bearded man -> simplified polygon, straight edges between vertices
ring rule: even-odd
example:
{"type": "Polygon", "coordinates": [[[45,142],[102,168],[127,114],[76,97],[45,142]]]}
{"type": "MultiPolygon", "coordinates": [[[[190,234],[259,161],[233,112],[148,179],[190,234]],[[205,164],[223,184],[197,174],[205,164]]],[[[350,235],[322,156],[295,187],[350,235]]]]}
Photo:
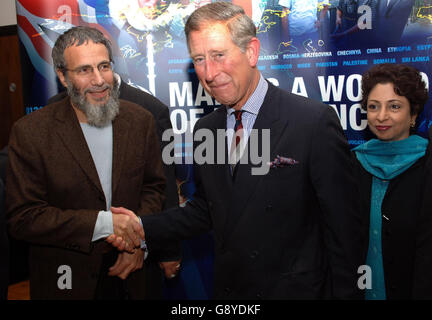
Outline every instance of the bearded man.
{"type": "Polygon", "coordinates": [[[142,227],[137,217],[111,214],[111,207],[119,206],[129,208],[139,216],[161,211],[164,198],[165,179],[157,135],[153,116],[143,108],[133,103],[118,99],[118,86],[113,72],[111,43],[97,29],[86,27],[73,27],[58,38],[52,52],[54,67],[61,83],[67,88],[68,96],[20,119],[12,129],[9,146],[9,170],[7,174],[7,190],[6,201],[9,230],[12,236],[30,243],[30,299],[147,299],[151,293],[145,292],[143,262],[146,254],[142,227]],[[127,242],[126,251],[119,252],[104,240],[111,234],[119,236],[127,242]]]}

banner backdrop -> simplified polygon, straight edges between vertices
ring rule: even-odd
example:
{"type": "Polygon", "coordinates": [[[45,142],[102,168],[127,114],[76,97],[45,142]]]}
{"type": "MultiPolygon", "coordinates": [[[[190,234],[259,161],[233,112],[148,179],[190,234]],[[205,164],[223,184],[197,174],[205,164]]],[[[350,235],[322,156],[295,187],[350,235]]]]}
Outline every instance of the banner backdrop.
{"type": "MultiPolygon", "coordinates": [[[[322,101],[332,106],[338,114],[349,143],[352,147],[364,142],[367,136],[365,112],[360,109],[361,94],[360,89],[362,73],[375,64],[386,63],[405,63],[420,69],[428,85],[431,72],[430,54],[432,47],[432,0],[232,0],[244,8],[257,27],[257,35],[261,42],[261,51],[258,67],[264,76],[274,84],[291,92],[322,101]]],[[[115,48],[115,70],[126,82],[156,96],[169,107],[174,132],[184,138],[177,146],[176,164],[181,200],[186,203],[193,192],[193,173],[190,165],[182,164],[191,154],[192,141],[189,134],[200,117],[218,107],[218,103],[205,92],[197,80],[187,49],[183,30],[186,19],[195,9],[212,1],[209,0],[166,0],[17,0],[18,25],[24,73],[24,100],[27,114],[46,105],[47,99],[62,89],[52,67],[51,50],[57,37],[72,26],[87,25],[98,28],[111,40],[115,48]]],[[[213,258],[212,235],[208,234],[184,243],[183,267],[179,279],[166,281],[166,298],[171,299],[211,299],[213,277],[212,268],[213,258]]],[[[432,111],[430,101],[420,117],[419,134],[425,136],[432,120],[432,111]]]]}

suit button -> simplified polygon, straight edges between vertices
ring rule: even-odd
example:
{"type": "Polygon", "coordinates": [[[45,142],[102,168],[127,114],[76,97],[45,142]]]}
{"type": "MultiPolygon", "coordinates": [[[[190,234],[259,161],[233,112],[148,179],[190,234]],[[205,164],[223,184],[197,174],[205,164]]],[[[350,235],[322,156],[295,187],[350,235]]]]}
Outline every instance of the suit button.
{"type": "Polygon", "coordinates": [[[271,206],[270,204],[266,206],[266,211],[268,212],[272,211],[273,208],[272,205],[271,206]]]}
{"type": "Polygon", "coordinates": [[[254,251],[250,254],[250,258],[254,259],[255,258],[258,256],[258,251],[254,251]]]}
{"type": "Polygon", "coordinates": [[[224,290],[226,294],[230,294],[232,290],[230,289],[232,288],[226,287],[224,290]]]}
{"type": "Polygon", "coordinates": [[[262,293],[260,292],[259,291],[256,295],[256,296],[258,299],[262,299],[262,293]]]}

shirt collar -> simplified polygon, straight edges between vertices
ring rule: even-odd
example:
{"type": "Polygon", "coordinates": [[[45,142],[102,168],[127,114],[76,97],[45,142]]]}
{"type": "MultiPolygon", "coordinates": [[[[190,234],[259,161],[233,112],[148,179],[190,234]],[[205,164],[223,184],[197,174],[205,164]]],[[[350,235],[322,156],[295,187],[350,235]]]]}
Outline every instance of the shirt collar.
{"type": "MultiPolygon", "coordinates": [[[[255,115],[257,115],[263,102],[268,89],[268,83],[260,73],[260,76],[258,84],[256,88],[252,94],[241,109],[241,111],[251,113],[255,115]]],[[[227,112],[230,117],[234,112],[236,110],[233,108],[227,108],[227,112]]]]}

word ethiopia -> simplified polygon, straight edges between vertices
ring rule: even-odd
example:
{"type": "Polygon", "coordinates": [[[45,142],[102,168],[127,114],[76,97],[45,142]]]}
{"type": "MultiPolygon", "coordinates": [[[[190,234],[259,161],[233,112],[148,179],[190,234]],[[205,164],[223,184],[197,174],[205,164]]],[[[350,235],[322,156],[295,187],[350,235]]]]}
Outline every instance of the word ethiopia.
{"type": "Polygon", "coordinates": [[[174,134],[173,129],[165,130],[162,137],[163,141],[169,142],[164,148],[162,154],[162,159],[166,165],[177,164],[229,164],[234,165],[238,163],[252,165],[251,172],[252,175],[264,175],[268,173],[270,168],[270,129],[252,129],[249,135],[245,130],[241,135],[241,140],[231,153],[227,151],[226,142],[227,138],[235,144],[236,134],[233,129],[217,129],[213,131],[209,129],[204,128],[196,130],[193,134],[186,132],[183,139],[183,135],[174,134]]]}

